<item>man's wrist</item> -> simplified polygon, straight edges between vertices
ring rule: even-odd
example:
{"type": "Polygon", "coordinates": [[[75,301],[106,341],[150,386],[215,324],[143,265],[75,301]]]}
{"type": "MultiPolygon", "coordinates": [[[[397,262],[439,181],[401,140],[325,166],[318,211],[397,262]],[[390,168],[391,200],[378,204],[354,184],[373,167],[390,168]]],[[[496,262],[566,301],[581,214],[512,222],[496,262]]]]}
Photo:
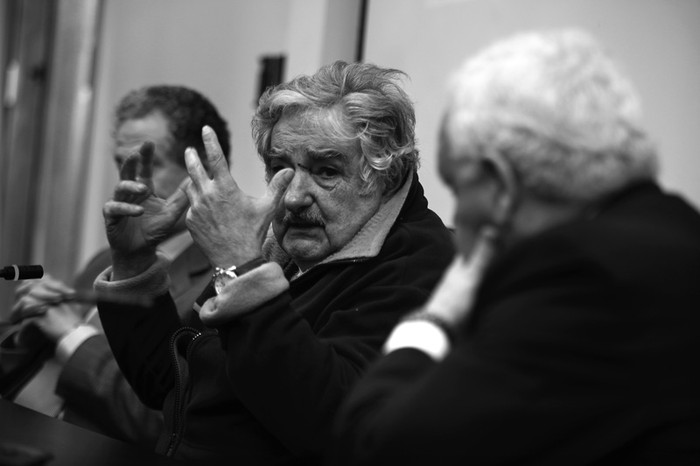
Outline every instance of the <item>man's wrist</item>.
{"type": "Polygon", "coordinates": [[[231,322],[257,309],[289,289],[289,283],[280,265],[274,261],[266,262],[250,271],[239,278],[230,280],[221,294],[211,299],[207,299],[207,296],[200,296],[198,300],[202,305],[199,311],[200,318],[204,324],[210,327],[217,327],[231,322]]]}
{"type": "Polygon", "coordinates": [[[223,253],[224,252],[219,253],[216,258],[212,258],[212,265],[216,268],[220,268],[225,269],[235,265],[237,267],[242,267],[247,263],[262,259],[262,255],[259,248],[257,252],[251,248],[248,252],[241,254],[240,251],[223,253]]]}
{"type": "Polygon", "coordinates": [[[149,269],[157,260],[156,248],[128,255],[112,251],[112,280],[121,280],[133,277],[139,275],[149,269]]]}
{"type": "Polygon", "coordinates": [[[400,320],[403,322],[420,321],[427,322],[441,330],[445,335],[448,341],[451,342],[455,340],[455,334],[453,326],[447,319],[435,313],[428,310],[422,310],[410,313],[400,320]]]}

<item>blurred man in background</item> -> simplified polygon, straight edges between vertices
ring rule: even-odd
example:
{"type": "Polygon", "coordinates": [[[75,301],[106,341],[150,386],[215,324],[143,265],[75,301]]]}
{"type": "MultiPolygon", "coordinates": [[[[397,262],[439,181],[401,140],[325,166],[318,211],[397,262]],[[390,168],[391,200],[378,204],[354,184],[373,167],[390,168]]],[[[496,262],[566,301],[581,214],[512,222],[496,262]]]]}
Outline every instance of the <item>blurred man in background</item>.
{"type": "Polygon", "coordinates": [[[700,214],[682,199],[663,191],[656,182],[657,154],[641,126],[640,103],[629,82],[588,34],[576,31],[521,34],[491,46],[466,63],[456,77],[441,129],[440,174],[456,197],[455,223],[461,252],[426,305],[396,326],[384,347],[386,355],[373,366],[349,396],[337,424],[338,441],[332,464],[365,465],[469,465],[681,465],[700,464],[700,373],[698,369],[700,314],[700,214]]]}
{"type": "MultiPolygon", "coordinates": [[[[71,287],[49,276],[39,281],[26,282],[17,290],[18,298],[13,310],[13,320],[22,320],[22,325],[37,328],[55,345],[55,354],[32,379],[14,397],[15,402],[79,425],[122,439],[153,447],[162,427],[162,413],[148,408],[139,401],[119,370],[102,331],[101,322],[94,307],[73,303],[49,304],[77,290],[91,290],[96,276],[112,263],[109,248],[97,254],[79,274],[71,287]]],[[[144,87],[128,93],[116,106],[114,126],[114,160],[119,170],[127,157],[148,140],[153,144],[153,160],[152,181],[155,195],[167,199],[187,176],[184,155],[186,147],[197,147],[204,153],[200,130],[205,124],[215,128],[221,139],[222,153],[228,158],[230,145],[227,124],[210,101],[197,91],[181,86],[156,85],[144,87]]],[[[170,292],[175,302],[179,317],[185,322],[195,316],[192,306],[198,294],[209,280],[212,270],[206,258],[194,243],[186,229],[183,215],[167,237],[158,246],[158,253],[167,264],[170,292]]]]}

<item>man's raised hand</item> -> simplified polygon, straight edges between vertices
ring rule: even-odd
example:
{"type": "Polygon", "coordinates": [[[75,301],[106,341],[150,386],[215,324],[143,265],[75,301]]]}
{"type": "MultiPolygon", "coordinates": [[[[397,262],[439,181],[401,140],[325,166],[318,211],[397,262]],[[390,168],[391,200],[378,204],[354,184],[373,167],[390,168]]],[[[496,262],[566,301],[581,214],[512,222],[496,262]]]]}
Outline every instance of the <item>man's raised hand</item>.
{"type": "Polygon", "coordinates": [[[176,190],[174,194],[167,199],[158,198],[153,191],[152,170],[154,146],[151,142],[144,142],[138,151],[130,155],[125,161],[120,170],[120,180],[115,189],[113,198],[106,203],[103,209],[107,237],[112,251],[115,275],[121,271],[128,276],[138,273],[155,260],[155,247],[171,234],[178,220],[187,208],[188,200],[182,189],[176,190]]]}
{"type": "Polygon", "coordinates": [[[188,149],[184,155],[192,183],[185,190],[190,202],[190,209],[187,215],[187,225],[196,243],[214,266],[227,267],[241,264],[260,255],[262,245],[277,207],[293,175],[293,170],[283,170],[277,173],[268,185],[265,195],[260,198],[250,197],[241,190],[231,175],[215,133],[211,128],[204,126],[202,134],[207,157],[208,173],[194,149],[188,149]]]}

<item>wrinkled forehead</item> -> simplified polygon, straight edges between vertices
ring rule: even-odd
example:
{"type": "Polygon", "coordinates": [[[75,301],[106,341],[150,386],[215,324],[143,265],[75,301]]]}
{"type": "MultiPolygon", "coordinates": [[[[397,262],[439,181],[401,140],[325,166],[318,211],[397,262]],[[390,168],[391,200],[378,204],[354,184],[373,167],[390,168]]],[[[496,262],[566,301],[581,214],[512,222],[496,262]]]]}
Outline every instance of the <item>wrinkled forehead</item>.
{"type": "Polygon", "coordinates": [[[306,152],[317,152],[331,150],[336,150],[347,155],[357,155],[360,149],[358,136],[355,129],[351,124],[339,106],[329,108],[286,111],[273,128],[270,149],[275,152],[294,152],[302,150],[306,152]]]}
{"type": "Polygon", "coordinates": [[[138,149],[143,142],[150,141],[154,143],[156,148],[156,155],[165,155],[169,153],[174,146],[174,142],[167,118],[159,111],[154,111],[143,117],[127,119],[120,124],[116,129],[113,140],[114,150],[118,155],[129,155],[134,151],[138,149]]]}

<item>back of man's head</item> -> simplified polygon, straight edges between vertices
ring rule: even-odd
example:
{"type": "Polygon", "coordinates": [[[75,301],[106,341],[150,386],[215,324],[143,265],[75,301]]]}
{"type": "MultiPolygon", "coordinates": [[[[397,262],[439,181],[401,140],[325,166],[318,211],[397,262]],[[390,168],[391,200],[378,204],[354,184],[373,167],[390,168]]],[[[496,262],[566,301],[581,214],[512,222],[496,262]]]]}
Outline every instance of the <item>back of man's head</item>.
{"type": "Polygon", "coordinates": [[[188,147],[194,147],[203,158],[205,154],[201,132],[203,126],[208,125],[215,131],[226,159],[228,160],[230,151],[230,135],[226,121],[220,114],[212,102],[199,92],[183,86],[167,85],[153,85],[143,87],[132,91],[122,98],[115,110],[114,127],[114,132],[126,121],[145,117],[155,112],[159,112],[169,121],[169,129],[173,139],[173,147],[171,147],[171,155],[178,164],[184,167],[184,150],[188,147]]]}
{"type": "Polygon", "coordinates": [[[363,156],[360,162],[362,179],[367,183],[366,190],[380,189],[385,195],[395,192],[401,185],[407,174],[418,168],[419,159],[415,141],[415,117],[412,103],[397,81],[404,74],[399,70],[383,68],[371,64],[338,62],[323,67],[314,74],[299,76],[290,81],[268,89],[261,97],[258,108],[253,120],[253,136],[256,142],[259,154],[263,156],[269,149],[272,129],[282,116],[294,113],[303,118],[305,113],[339,106],[348,125],[336,125],[339,130],[337,137],[359,140],[363,156]],[[354,134],[344,134],[339,128],[348,126],[354,129],[354,134]]]}
{"type": "Polygon", "coordinates": [[[488,157],[495,152],[511,164],[521,185],[533,195],[548,201],[584,203],[596,201],[617,190],[640,180],[654,178],[656,171],[656,155],[653,147],[641,125],[641,111],[639,99],[633,87],[595,41],[586,33],[576,29],[554,32],[521,34],[496,43],[466,62],[459,72],[454,76],[444,130],[455,153],[473,157],[488,157]]]}

